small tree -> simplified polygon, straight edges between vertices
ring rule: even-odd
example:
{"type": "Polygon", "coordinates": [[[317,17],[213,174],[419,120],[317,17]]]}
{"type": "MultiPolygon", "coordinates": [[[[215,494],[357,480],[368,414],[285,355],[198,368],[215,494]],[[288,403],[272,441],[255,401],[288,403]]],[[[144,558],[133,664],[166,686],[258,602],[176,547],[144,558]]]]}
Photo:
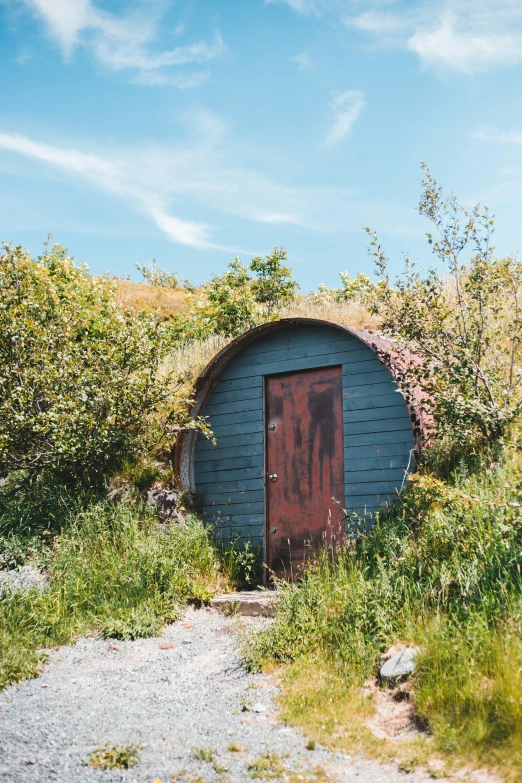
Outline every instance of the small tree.
{"type": "Polygon", "coordinates": [[[374,260],[379,281],[373,292],[372,310],[383,317],[382,329],[402,346],[411,349],[421,361],[408,363],[407,374],[411,382],[421,386],[429,400],[439,432],[462,444],[479,441],[490,445],[499,440],[521,409],[522,400],[520,360],[522,313],[522,263],[514,257],[496,260],[491,242],[494,221],[488,210],[477,205],[471,212],[466,211],[453,195],[445,197],[441,188],[423,163],[425,177],[418,209],[434,226],[435,234],[427,233],[427,239],[444,271],[441,275],[435,269],[419,272],[408,255],[404,275],[391,285],[388,270],[388,258],[379,244],[374,230],[366,229],[371,237],[370,252],[374,260]]]}
{"type": "Polygon", "coordinates": [[[236,259],[228,265],[228,270],[220,277],[215,277],[209,284],[207,293],[208,305],[205,312],[211,321],[216,332],[227,335],[235,336],[256,325],[258,321],[258,314],[255,299],[252,294],[252,279],[240,259],[236,259]]]}
{"type": "Polygon", "coordinates": [[[267,318],[271,319],[276,311],[283,305],[293,300],[299,286],[291,277],[291,269],[285,265],[287,261],[287,252],[281,247],[276,247],[264,260],[260,257],[253,258],[250,265],[250,270],[256,274],[257,278],[252,284],[252,290],[255,301],[265,308],[267,318]]]}
{"type": "Polygon", "coordinates": [[[282,305],[292,300],[299,286],[291,277],[291,270],[284,265],[287,255],[283,248],[277,248],[264,259],[257,257],[252,260],[248,268],[244,266],[238,257],[229,265],[226,272],[220,276],[216,276],[204,287],[198,300],[188,315],[182,314],[176,321],[176,333],[187,339],[198,339],[213,333],[217,333],[229,336],[236,336],[268,319],[274,318],[282,305]],[[249,273],[254,272],[255,278],[249,273]]]}

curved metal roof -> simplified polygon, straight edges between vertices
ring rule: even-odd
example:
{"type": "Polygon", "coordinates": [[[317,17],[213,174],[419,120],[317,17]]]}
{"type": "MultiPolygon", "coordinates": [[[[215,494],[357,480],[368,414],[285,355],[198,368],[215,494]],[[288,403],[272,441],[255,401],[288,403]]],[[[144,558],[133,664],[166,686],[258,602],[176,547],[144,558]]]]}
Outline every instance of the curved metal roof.
{"type": "MultiPolygon", "coordinates": [[[[420,457],[422,448],[426,440],[431,418],[424,413],[421,405],[422,395],[420,390],[407,389],[405,385],[404,369],[407,363],[418,361],[411,352],[399,348],[390,340],[384,337],[360,331],[339,323],[323,319],[295,317],[282,319],[265,323],[242,334],[229,343],[213,357],[195,382],[191,413],[194,417],[200,415],[216,381],[227,366],[242,350],[252,343],[268,334],[301,325],[322,325],[336,328],[351,334],[373,350],[380,362],[388,368],[402,393],[409,413],[412,426],[416,464],[420,457]]],[[[179,433],[175,448],[174,467],[182,490],[196,492],[193,473],[194,455],[197,432],[187,430],[179,433]]]]}

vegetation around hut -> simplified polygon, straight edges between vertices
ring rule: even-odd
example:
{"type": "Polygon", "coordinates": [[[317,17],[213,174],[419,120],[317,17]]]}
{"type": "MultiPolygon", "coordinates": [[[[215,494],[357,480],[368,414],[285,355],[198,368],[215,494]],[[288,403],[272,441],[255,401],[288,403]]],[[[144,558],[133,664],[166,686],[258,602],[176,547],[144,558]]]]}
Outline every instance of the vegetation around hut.
{"type": "Polygon", "coordinates": [[[426,272],[409,262],[397,282],[389,279],[387,258],[374,231],[369,231],[376,277],[342,275],[339,288],[300,293],[282,247],[246,266],[238,259],[204,286],[194,287],[156,265],[141,267],[144,283],[92,277],[58,245],[47,245],[43,256],[34,260],[20,247],[5,246],[0,258],[0,557],[3,570],[33,564],[44,571],[47,582],[25,593],[4,589],[0,597],[0,687],[37,674],[46,649],[88,632],[125,638],[157,634],[162,625],[178,616],[185,602],[206,603],[215,591],[256,582],[256,553],[233,544],[222,550],[176,490],[172,469],[172,444],[181,428],[198,428],[211,437],[205,421],[189,418],[192,382],[211,357],[237,334],[266,320],[289,316],[319,317],[390,336],[404,353],[404,384],[419,387],[435,420],[423,461],[394,505],[378,514],[373,529],[365,531],[352,514],[345,546],[333,552],[325,548],[295,584],[280,583],[275,623],[244,647],[250,667],[282,666],[282,714],[316,741],[402,758],[405,768],[428,764],[437,752],[451,763],[491,764],[512,780],[522,776],[522,467],[520,455],[522,264],[514,257],[496,259],[490,240],[494,221],[486,210],[464,211],[426,172],[419,210],[434,226],[428,241],[436,256],[435,268],[426,272]],[[418,723],[430,730],[422,739],[394,749],[386,739],[377,740],[367,727],[381,654],[398,643],[419,647],[418,664],[406,694],[418,723]],[[178,516],[160,521],[146,494],[155,488],[175,492],[178,516]],[[408,365],[406,348],[419,358],[408,365]]]}

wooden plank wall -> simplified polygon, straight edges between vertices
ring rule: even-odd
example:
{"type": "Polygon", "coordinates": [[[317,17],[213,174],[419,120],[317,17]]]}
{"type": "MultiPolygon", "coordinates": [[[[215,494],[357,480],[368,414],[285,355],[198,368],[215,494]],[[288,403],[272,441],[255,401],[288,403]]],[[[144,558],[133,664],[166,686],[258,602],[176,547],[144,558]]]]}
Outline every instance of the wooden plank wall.
{"type": "Polygon", "coordinates": [[[392,501],[401,487],[413,447],[412,429],[405,403],[390,373],[379,361],[373,351],[356,338],[334,327],[303,325],[283,330],[260,339],[240,353],[224,371],[215,385],[205,409],[217,442],[216,447],[199,434],[196,445],[195,464],[196,489],[203,496],[203,516],[225,540],[238,535],[260,545],[264,543],[264,450],[263,397],[264,375],[323,366],[342,365],[345,475],[345,507],[368,517],[383,503],[392,501]]]}

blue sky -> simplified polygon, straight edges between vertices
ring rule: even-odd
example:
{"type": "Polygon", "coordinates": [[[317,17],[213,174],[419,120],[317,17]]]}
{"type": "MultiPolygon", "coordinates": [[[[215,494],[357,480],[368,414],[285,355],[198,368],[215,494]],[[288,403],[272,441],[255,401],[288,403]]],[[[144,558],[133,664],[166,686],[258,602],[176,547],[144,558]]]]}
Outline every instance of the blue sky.
{"type": "Polygon", "coordinates": [[[397,271],[407,249],[425,266],[433,264],[424,236],[427,227],[415,211],[420,188],[420,160],[426,161],[437,179],[469,206],[478,201],[489,204],[497,218],[495,240],[499,255],[519,249],[522,205],[522,0],[199,0],[115,2],[100,0],[0,0],[1,89],[0,138],[0,237],[39,252],[48,231],[93,271],[140,277],[134,265],[153,259],[200,284],[238,255],[244,260],[284,244],[295,274],[304,288],[336,284],[338,271],[372,273],[363,225],[376,227],[397,271]]]}

